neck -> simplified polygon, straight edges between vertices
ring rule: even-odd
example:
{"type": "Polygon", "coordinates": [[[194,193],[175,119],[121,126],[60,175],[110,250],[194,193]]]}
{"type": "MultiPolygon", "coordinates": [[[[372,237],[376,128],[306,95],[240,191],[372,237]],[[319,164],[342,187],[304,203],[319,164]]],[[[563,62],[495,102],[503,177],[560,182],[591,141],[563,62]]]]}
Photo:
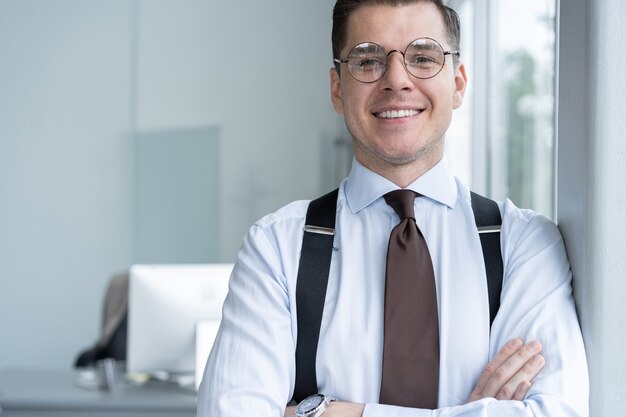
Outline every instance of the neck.
{"type": "Polygon", "coordinates": [[[443,157],[443,152],[439,153],[434,152],[420,157],[413,161],[407,163],[399,164],[386,161],[379,158],[373,158],[355,151],[355,157],[362,165],[392,182],[401,188],[405,188],[423,175],[440,162],[443,157]]]}

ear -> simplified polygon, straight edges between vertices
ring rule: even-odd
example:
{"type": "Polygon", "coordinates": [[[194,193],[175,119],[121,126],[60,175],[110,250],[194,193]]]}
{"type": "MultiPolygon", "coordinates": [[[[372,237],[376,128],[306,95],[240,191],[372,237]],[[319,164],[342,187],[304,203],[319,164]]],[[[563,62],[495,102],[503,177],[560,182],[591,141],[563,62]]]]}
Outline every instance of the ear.
{"type": "Polygon", "coordinates": [[[330,68],[330,87],[331,99],[334,110],[339,114],[343,114],[343,108],[342,97],[340,76],[336,68],[330,68]]]}
{"type": "Polygon", "coordinates": [[[456,109],[461,106],[465,91],[467,83],[467,76],[465,68],[463,63],[459,63],[455,71],[455,79],[454,77],[455,84],[455,89],[453,97],[453,109],[456,109]]]}

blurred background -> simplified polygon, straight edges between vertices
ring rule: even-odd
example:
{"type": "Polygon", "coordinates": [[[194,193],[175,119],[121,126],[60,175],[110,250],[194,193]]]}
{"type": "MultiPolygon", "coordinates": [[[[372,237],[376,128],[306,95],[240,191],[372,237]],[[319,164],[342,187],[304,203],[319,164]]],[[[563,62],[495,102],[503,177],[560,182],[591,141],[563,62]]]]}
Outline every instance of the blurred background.
{"type": "MultiPolygon", "coordinates": [[[[350,142],[341,118],[332,111],[328,91],[331,56],[330,37],[333,0],[284,2],[280,0],[224,2],[204,0],[0,0],[0,367],[70,367],[79,351],[95,342],[99,332],[103,294],[110,277],[136,263],[204,263],[233,261],[244,234],[253,222],[291,200],[314,198],[336,187],[349,170],[351,157],[350,142]]],[[[519,206],[533,208],[553,218],[555,210],[554,168],[555,0],[513,1],[459,0],[448,2],[459,11],[463,24],[462,58],[467,66],[470,82],[464,104],[456,113],[448,135],[448,154],[456,174],[481,193],[500,200],[509,197],[519,206]]]]}

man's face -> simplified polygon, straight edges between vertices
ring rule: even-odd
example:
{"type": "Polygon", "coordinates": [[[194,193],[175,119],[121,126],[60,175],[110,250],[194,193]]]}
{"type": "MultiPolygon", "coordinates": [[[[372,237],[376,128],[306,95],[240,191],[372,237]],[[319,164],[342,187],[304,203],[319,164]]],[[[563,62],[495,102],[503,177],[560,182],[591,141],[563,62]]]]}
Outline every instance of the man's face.
{"type": "MultiPolygon", "coordinates": [[[[378,172],[409,164],[418,164],[430,168],[442,158],[444,147],[443,138],[451,120],[452,110],[460,106],[466,83],[465,70],[462,65],[454,69],[451,55],[446,56],[444,68],[435,77],[428,79],[416,79],[405,70],[402,54],[392,53],[388,58],[387,73],[379,80],[370,84],[360,82],[351,77],[346,64],[341,64],[341,76],[335,69],[331,69],[331,95],[334,108],[339,113],[344,115],[346,125],[353,138],[355,156],[362,164],[378,172]]],[[[447,42],[443,19],[436,7],[429,3],[419,3],[400,7],[378,5],[362,6],[350,16],[347,29],[346,44],[339,58],[345,59],[352,48],[361,42],[375,42],[387,51],[396,50],[404,51],[408,44],[418,38],[429,37],[440,43],[446,51],[451,49],[447,42]]]]}

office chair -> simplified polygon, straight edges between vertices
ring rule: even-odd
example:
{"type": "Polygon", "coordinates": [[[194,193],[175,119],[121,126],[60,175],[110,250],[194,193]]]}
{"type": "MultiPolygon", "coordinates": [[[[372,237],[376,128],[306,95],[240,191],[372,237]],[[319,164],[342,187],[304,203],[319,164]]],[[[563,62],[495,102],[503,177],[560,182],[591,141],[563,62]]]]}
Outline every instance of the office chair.
{"type": "Polygon", "coordinates": [[[127,321],[129,277],[129,272],[127,271],[113,276],[108,285],[103,305],[102,331],[99,339],[94,346],[85,350],[80,353],[75,361],[74,367],[84,367],[93,366],[98,360],[110,358],[122,361],[126,359],[127,321]]]}

